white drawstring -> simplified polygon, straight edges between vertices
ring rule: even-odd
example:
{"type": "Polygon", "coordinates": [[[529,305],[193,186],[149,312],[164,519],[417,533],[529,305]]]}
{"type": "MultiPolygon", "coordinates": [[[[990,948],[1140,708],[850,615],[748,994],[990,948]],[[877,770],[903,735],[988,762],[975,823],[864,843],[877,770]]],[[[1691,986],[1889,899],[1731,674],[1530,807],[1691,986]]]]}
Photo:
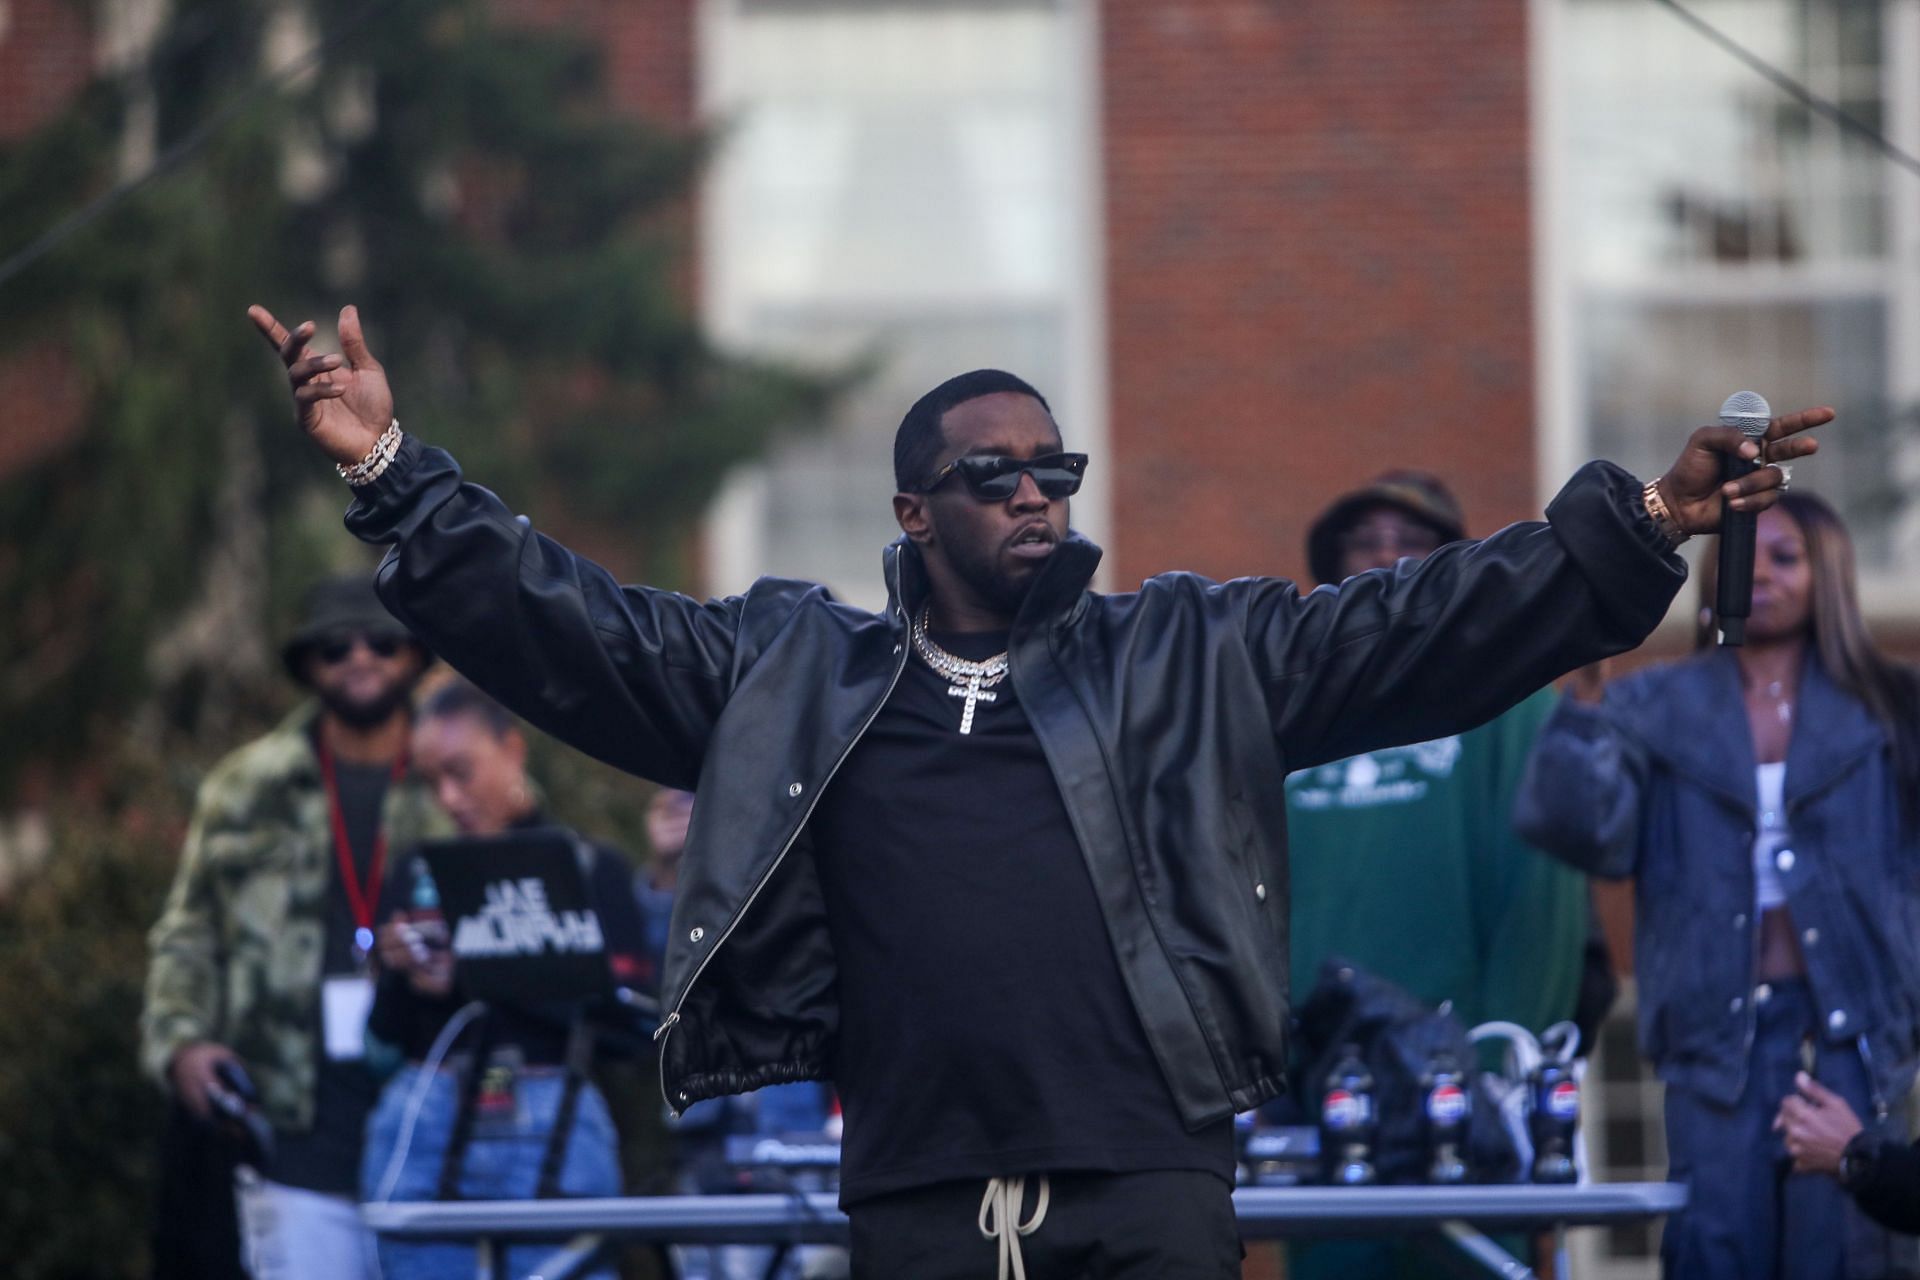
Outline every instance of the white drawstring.
{"type": "Polygon", "coordinates": [[[978,1219],[979,1230],[986,1239],[999,1241],[998,1280],[1025,1280],[1025,1268],[1018,1238],[1035,1232],[1045,1219],[1050,1197],[1050,1185],[1047,1176],[1041,1175],[1033,1215],[1026,1223],[1020,1223],[1019,1216],[1026,1184],[1025,1177],[989,1179],[984,1193],[978,1219]]]}

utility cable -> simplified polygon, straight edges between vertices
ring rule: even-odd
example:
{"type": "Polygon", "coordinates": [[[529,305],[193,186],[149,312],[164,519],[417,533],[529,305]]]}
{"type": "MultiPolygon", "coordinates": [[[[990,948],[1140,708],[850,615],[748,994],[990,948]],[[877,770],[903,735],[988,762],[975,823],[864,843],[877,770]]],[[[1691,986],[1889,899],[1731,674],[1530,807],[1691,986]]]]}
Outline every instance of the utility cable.
{"type": "Polygon", "coordinates": [[[311,48],[263,75],[207,117],[159,155],[143,172],[121,181],[59,221],[0,263],[0,288],[157,177],[163,175],[199,151],[256,100],[319,63],[323,56],[343,45],[379,13],[405,0],[372,0],[342,26],[316,42],[311,48]]]}
{"type": "Polygon", "coordinates": [[[1814,92],[1797,79],[1739,43],[1677,0],[1654,0],[1711,42],[1816,114],[1832,121],[1875,147],[1888,158],[1916,175],[1920,175],[1920,159],[1888,139],[1881,131],[1852,115],[1835,103],[1814,92]]]}

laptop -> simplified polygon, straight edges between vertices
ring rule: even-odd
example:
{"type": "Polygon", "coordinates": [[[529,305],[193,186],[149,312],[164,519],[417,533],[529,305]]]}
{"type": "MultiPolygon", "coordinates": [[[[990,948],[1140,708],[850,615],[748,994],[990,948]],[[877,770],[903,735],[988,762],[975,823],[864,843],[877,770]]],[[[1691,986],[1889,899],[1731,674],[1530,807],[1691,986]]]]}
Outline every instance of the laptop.
{"type": "Polygon", "coordinates": [[[617,986],[609,952],[637,950],[641,933],[638,908],[629,892],[616,902],[596,902],[589,873],[594,850],[575,834],[560,828],[535,828],[482,837],[459,837],[425,842],[419,848],[436,883],[464,993],[477,1000],[525,1007],[616,996],[617,986]]]}

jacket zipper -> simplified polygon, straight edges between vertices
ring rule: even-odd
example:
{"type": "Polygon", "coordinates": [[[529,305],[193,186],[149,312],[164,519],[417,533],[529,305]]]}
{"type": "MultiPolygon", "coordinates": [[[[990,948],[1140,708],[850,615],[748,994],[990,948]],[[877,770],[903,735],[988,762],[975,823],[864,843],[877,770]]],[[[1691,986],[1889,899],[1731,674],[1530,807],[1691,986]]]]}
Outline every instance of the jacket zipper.
{"type": "MultiPolygon", "coordinates": [[[[667,1095],[665,1075],[665,1041],[671,1030],[680,1020],[680,1011],[707,966],[744,918],[758,896],[777,871],[839,769],[889,700],[908,662],[907,646],[904,640],[895,647],[899,657],[885,692],[874,706],[813,793],[805,811],[773,862],[697,967],[680,997],[654,1034],[654,1041],[661,1044],[660,1055],[661,1064],[660,1083],[663,1100],[672,1116],[677,1119],[683,1112],[667,1095]]],[[[896,557],[893,599],[903,612],[905,604],[900,604],[896,557]]]]}

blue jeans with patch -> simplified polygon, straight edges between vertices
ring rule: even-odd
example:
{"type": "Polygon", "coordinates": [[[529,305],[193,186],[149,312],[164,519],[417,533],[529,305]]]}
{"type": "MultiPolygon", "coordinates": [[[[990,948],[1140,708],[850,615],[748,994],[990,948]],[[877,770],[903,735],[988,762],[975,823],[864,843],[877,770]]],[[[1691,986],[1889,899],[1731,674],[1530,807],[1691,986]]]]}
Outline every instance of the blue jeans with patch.
{"type": "MultiPolygon", "coordinates": [[[[533,1199],[565,1081],[558,1069],[528,1069],[519,1076],[517,1115],[477,1125],[463,1160],[459,1191],[467,1199],[533,1199]]],[[[461,1075],[445,1068],[435,1073],[425,1092],[388,1200],[434,1200],[459,1101],[461,1075]]],[[[617,1196],[621,1191],[617,1137],[602,1095],[590,1084],[581,1085],[559,1180],[561,1194],[578,1197],[617,1196]]],[[[378,1196],[403,1136],[406,1114],[422,1073],[419,1066],[407,1066],[387,1084],[369,1120],[361,1169],[361,1193],[369,1201],[378,1196]]],[[[381,1238],[378,1251],[383,1280],[471,1280],[476,1255],[469,1245],[405,1242],[381,1238]]],[[[529,1245],[509,1250],[503,1274],[522,1276],[552,1250],[551,1246],[529,1245]]],[[[594,1273],[611,1280],[611,1270],[594,1273]]]]}
{"type": "Polygon", "coordinates": [[[1752,993],[1757,1022],[1745,1091],[1736,1104],[1726,1107],[1673,1087],[1666,1092],[1665,1113],[1671,1179],[1689,1187],[1689,1205],[1667,1221],[1662,1244],[1663,1271],[1670,1280],[1871,1280],[1910,1275],[1911,1239],[1892,1236],[1866,1219],[1832,1177],[1819,1174],[1794,1174],[1781,1137],[1771,1128],[1784,1098],[1795,1094],[1794,1073],[1804,1068],[1803,1044],[1809,1045],[1814,1077],[1845,1099],[1866,1126],[1877,1124],[1866,1069],[1856,1049],[1825,1040],[1809,985],[1804,979],[1763,984],[1752,993]]]}

